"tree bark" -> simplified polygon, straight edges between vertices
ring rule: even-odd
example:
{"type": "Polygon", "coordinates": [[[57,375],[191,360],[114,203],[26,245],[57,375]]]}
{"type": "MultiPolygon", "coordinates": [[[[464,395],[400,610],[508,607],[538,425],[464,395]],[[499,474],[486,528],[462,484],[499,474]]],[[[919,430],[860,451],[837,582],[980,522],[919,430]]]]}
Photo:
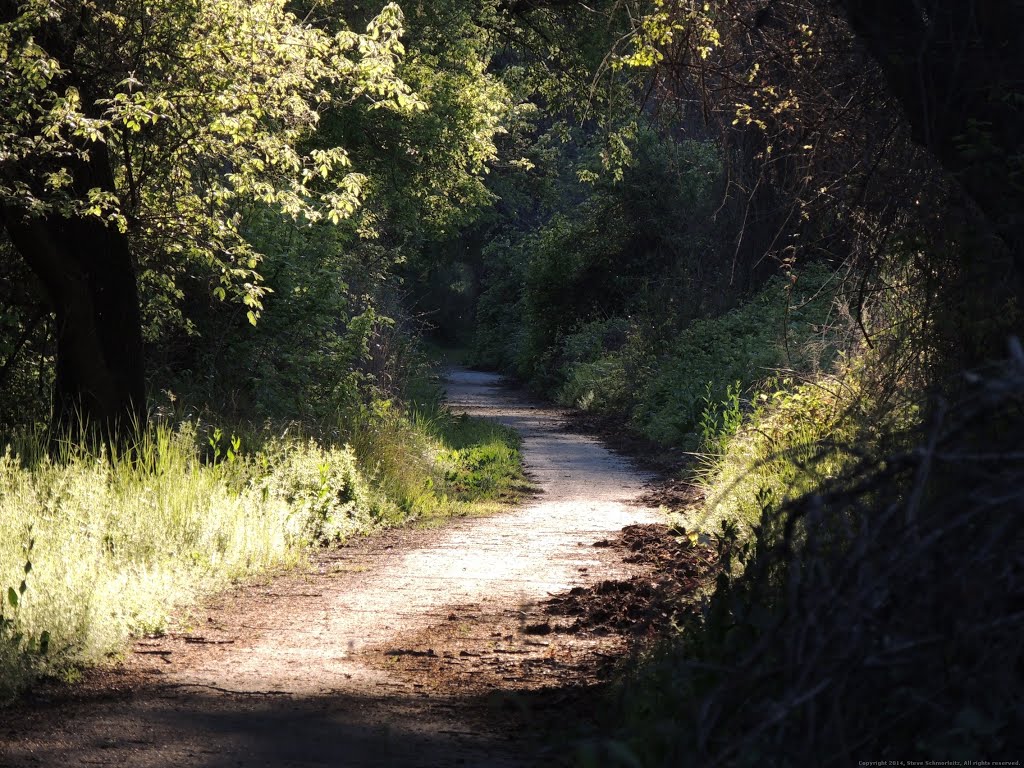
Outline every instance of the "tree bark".
{"type": "MultiPolygon", "coordinates": [[[[40,280],[56,317],[57,360],[51,431],[53,439],[100,440],[119,449],[130,447],[147,422],[142,331],[137,280],[126,235],[97,218],[67,216],[56,213],[33,217],[15,208],[2,209],[2,221],[15,248],[40,280]]],[[[92,146],[89,160],[75,169],[76,186],[113,188],[107,155],[101,146],[92,146]]]]}
{"type": "Polygon", "coordinates": [[[1004,242],[1011,257],[1013,275],[1008,277],[1016,293],[1019,311],[1024,309],[1024,187],[1018,177],[1024,163],[1024,109],[1020,102],[1024,85],[1024,0],[839,0],[854,30],[880,66],[894,95],[900,101],[916,138],[958,181],[989,221],[995,234],[1004,242]]]}
{"type": "MultiPolygon", "coordinates": [[[[127,235],[96,217],[51,211],[41,214],[31,212],[14,203],[0,204],[0,225],[5,226],[13,246],[39,278],[56,317],[57,360],[50,438],[96,441],[121,449],[130,448],[147,422],[142,332],[137,279],[127,235]]],[[[93,11],[88,5],[72,6],[59,22],[45,23],[38,32],[38,43],[61,61],[65,71],[51,84],[55,90],[74,85],[81,94],[85,112],[92,117],[101,117],[95,73],[78,58],[80,39],[93,11]]],[[[116,193],[111,160],[105,142],[81,140],[79,157],[54,161],[72,173],[71,197],[86,201],[91,190],[116,193]]],[[[37,166],[8,169],[35,187],[52,160],[39,158],[37,166]]],[[[12,0],[0,0],[0,20],[13,18],[20,4],[12,0]]],[[[40,189],[38,197],[48,199],[40,189]]]]}

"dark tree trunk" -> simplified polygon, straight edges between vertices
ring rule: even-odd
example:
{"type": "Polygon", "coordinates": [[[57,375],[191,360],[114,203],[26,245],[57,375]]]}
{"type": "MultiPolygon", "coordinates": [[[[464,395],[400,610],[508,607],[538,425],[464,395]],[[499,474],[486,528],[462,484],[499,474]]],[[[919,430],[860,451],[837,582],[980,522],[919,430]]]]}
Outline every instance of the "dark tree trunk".
{"type": "MultiPolygon", "coordinates": [[[[146,426],[147,414],[144,383],[143,345],[137,281],[126,235],[96,218],[70,217],[53,213],[33,219],[18,209],[3,209],[3,221],[12,243],[42,283],[56,317],[57,360],[52,422],[53,438],[99,440],[122,449],[131,446],[136,435],[146,426]]],[[[102,147],[92,146],[89,160],[75,169],[76,187],[113,189],[107,156],[102,147]]]]}
{"type": "Polygon", "coordinates": [[[1024,163],[1024,108],[1020,101],[1024,86],[1024,0],[840,0],[855,31],[881,67],[891,90],[903,107],[916,138],[951,172],[990,222],[993,232],[1004,242],[1011,259],[1010,274],[1002,276],[1016,296],[1019,310],[1024,310],[1024,190],[1019,177],[1024,163]]]}

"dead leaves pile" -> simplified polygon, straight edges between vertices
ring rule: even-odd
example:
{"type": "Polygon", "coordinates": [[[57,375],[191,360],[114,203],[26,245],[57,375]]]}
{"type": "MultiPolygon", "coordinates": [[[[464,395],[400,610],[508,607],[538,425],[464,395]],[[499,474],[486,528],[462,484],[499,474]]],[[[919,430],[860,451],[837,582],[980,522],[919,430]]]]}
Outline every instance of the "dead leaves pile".
{"type": "Polygon", "coordinates": [[[717,549],[707,543],[668,525],[628,525],[617,539],[596,542],[594,546],[623,548],[630,551],[624,561],[650,567],[650,575],[635,576],[626,580],[603,581],[591,587],[579,587],[546,602],[544,608],[548,615],[575,618],[574,622],[561,630],[567,632],[587,632],[595,634],[625,634],[637,639],[659,636],[678,626],[685,614],[699,612],[704,598],[713,586],[719,568],[717,549]]]}

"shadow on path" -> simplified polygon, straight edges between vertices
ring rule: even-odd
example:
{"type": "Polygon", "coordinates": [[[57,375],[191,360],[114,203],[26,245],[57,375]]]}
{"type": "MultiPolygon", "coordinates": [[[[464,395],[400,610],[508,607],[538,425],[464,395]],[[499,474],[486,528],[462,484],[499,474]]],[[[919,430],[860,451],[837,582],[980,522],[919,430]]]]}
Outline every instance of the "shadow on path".
{"type": "Polygon", "coordinates": [[[456,520],[434,531],[392,531],[319,554],[312,568],[213,596],[193,619],[193,628],[139,641],[120,667],[89,673],[85,685],[55,692],[47,703],[44,690],[0,716],[0,766],[118,765],[145,768],[188,766],[342,766],[361,767],[522,766],[538,764],[537,735],[546,722],[565,720],[554,708],[560,700],[580,701],[580,686],[594,681],[594,660],[615,647],[566,634],[534,638],[526,616],[548,596],[628,573],[620,552],[590,546],[631,524],[658,521],[659,514],[636,504],[647,478],[592,438],[565,431],[562,412],[537,405],[505,387],[497,376],[456,369],[449,372],[448,396],[452,411],[497,419],[522,433],[525,466],[542,491],[522,507],[493,517],[456,520]]]}

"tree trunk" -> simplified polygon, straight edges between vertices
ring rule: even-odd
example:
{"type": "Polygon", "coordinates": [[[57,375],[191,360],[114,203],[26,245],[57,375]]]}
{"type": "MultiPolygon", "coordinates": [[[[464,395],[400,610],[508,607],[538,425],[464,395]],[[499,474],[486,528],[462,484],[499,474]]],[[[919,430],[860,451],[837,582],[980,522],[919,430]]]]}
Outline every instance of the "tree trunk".
{"type": "Polygon", "coordinates": [[[1024,139],[1024,109],[1021,105],[1021,85],[1024,81],[1024,2],[1020,0],[840,0],[854,29],[881,68],[892,91],[902,105],[915,136],[959,182],[991,224],[993,232],[1003,241],[1012,263],[1001,281],[1017,297],[1018,311],[1024,311],[1024,189],[1019,180],[1024,139]]]}
{"type": "Polygon", "coordinates": [[[146,426],[147,414],[144,383],[143,347],[137,282],[126,235],[94,218],[72,218],[55,214],[27,219],[20,210],[5,209],[2,218],[14,246],[42,282],[56,317],[57,361],[51,432],[53,439],[98,440],[121,449],[131,446],[136,435],[146,426]]]}

